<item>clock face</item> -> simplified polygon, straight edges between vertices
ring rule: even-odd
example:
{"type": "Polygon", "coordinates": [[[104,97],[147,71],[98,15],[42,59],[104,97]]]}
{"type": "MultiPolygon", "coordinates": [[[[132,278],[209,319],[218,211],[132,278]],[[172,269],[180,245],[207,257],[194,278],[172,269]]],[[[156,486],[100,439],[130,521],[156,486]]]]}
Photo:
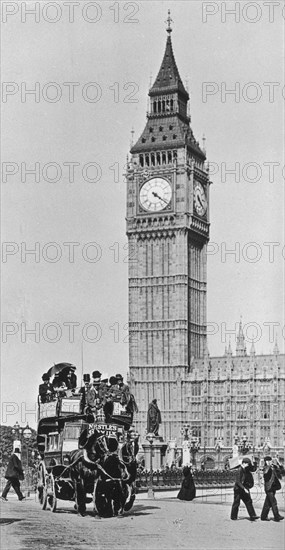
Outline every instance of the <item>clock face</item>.
{"type": "Polygon", "coordinates": [[[196,211],[199,216],[203,216],[205,213],[207,209],[207,201],[205,192],[203,186],[198,182],[197,181],[194,190],[194,206],[196,211]]]}
{"type": "Polygon", "coordinates": [[[150,212],[157,212],[162,210],[168,206],[171,200],[172,194],[172,190],[171,186],[168,181],[160,177],[156,177],[149,180],[143,184],[140,190],[140,203],[144,209],[150,212]]]}

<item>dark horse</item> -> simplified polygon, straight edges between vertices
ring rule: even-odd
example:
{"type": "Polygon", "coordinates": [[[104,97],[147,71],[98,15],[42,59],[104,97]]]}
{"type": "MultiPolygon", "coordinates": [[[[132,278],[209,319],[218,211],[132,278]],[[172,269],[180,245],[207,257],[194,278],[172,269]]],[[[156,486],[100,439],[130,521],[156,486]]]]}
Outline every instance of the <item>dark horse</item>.
{"type": "Polygon", "coordinates": [[[124,507],[124,511],[129,511],[132,507],[135,499],[136,487],[135,483],[137,471],[137,463],[136,456],[138,452],[139,448],[138,441],[139,437],[132,438],[131,434],[129,432],[127,435],[127,440],[122,447],[121,452],[122,460],[126,467],[129,474],[129,478],[126,482],[127,492],[127,496],[126,501],[124,507]]]}
{"type": "Polygon", "coordinates": [[[80,449],[71,452],[70,457],[70,476],[74,484],[75,500],[75,506],[79,515],[85,515],[86,509],[86,494],[89,493],[93,494],[95,482],[97,475],[97,461],[102,454],[105,443],[103,439],[99,437],[96,432],[88,438],[86,429],[81,435],[79,442],[80,449]]]}
{"type": "Polygon", "coordinates": [[[123,512],[128,495],[128,489],[126,485],[130,475],[125,465],[118,455],[118,442],[116,437],[107,437],[95,431],[88,439],[87,432],[82,434],[79,443],[82,448],[71,453],[71,459],[70,474],[74,484],[75,494],[75,501],[77,510],[80,515],[85,515],[86,509],[86,493],[93,493],[94,509],[95,513],[103,517],[110,517],[123,512]]]}
{"type": "Polygon", "coordinates": [[[94,497],[94,509],[100,516],[107,517],[116,516],[123,513],[128,495],[127,483],[130,476],[128,471],[125,465],[118,455],[118,442],[116,437],[105,437],[108,450],[100,459],[98,465],[98,477],[95,484],[94,497]]]}

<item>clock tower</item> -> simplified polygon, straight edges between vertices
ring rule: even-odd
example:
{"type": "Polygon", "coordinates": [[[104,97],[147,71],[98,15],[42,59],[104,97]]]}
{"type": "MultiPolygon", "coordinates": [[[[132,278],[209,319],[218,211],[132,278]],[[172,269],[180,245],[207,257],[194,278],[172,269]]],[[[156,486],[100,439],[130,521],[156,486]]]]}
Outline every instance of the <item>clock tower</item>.
{"type": "Polygon", "coordinates": [[[189,96],[180,77],[174,56],[171,38],[171,20],[169,15],[168,20],[166,47],[162,63],[154,83],[149,91],[149,110],[145,127],[138,141],[133,145],[127,171],[127,234],[130,252],[129,271],[129,382],[136,399],[139,410],[135,418],[136,428],[141,435],[145,432],[148,406],[155,397],[162,414],[160,433],[167,440],[179,437],[180,429],[187,421],[187,406],[190,383],[189,372],[193,359],[202,358],[206,352],[206,246],[209,239],[209,175],[205,166],[206,156],[193,134],[188,113],[189,96]]]}

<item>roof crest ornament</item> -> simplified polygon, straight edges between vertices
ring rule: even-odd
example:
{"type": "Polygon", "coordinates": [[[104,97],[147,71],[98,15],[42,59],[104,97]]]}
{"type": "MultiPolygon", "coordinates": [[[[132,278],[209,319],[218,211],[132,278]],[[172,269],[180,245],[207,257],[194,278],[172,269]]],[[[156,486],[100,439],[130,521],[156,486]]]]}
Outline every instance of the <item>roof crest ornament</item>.
{"type": "Polygon", "coordinates": [[[170,10],[168,10],[168,17],[166,21],[164,22],[167,24],[167,28],[166,30],[169,36],[170,36],[170,35],[172,31],[171,23],[173,23],[173,19],[172,21],[170,14],[170,10]]]}

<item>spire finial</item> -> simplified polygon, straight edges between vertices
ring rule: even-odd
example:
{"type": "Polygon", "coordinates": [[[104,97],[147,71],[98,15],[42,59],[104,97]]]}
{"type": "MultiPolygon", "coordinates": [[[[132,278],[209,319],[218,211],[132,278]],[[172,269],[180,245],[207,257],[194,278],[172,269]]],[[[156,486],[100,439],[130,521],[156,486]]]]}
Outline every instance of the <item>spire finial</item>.
{"type": "Polygon", "coordinates": [[[203,146],[203,151],[206,155],[206,138],[204,133],[202,138],[203,146]]]}
{"type": "Polygon", "coordinates": [[[250,355],[253,356],[255,355],[255,350],[254,341],[252,337],[251,349],[250,350],[250,355]]]}
{"type": "Polygon", "coordinates": [[[276,335],[275,342],[275,343],[273,351],[274,354],[277,355],[279,354],[279,349],[277,341],[277,337],[276,335]]]}
{"type": "Polygon", "coordinates": [[[132,126],[131,135],[131,140],[130,142],[132,148],[134,144],[134,134],[135,132],[133,127],[132,126]]]}
{"type": "Polygon", "coordinates": [[[171,23],[173,23],[173,19],[172,21],[170,14],[170,10],[168,10],[168,17],[166,21],[164,22],[167,24],[167,28],[166,30],[169,36],[170,36],[170,35],[172,31],[171,23]]]}

